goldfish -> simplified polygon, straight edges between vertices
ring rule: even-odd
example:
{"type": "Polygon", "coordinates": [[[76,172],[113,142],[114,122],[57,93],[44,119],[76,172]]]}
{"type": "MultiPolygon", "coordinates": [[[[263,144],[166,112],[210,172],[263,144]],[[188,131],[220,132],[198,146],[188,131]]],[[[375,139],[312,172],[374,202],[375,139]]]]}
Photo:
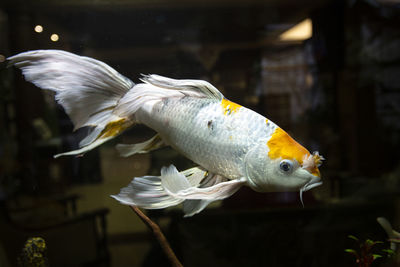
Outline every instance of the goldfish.
{"type": "Polygon", "coordinates": [[[54,156],[81,155],[118,136],[136,124],[143,124],[155,130],[157,134],[145,142],[134,144],[121,144],[116,146],[120,153],[124,157],[140,153],[146,153],[165,146],[170,146],[192,161],[197,166],[179,172],[174,165],[163,167],[160,176],[150,176],[136,177],[117,194],[111,196],[123,204],[136,206],[146,209],[162,209],[182,203],[185,216],[191,216],[200,212],[212,202],[230,197],[244,185],[258,192],[299,191],[301,201],[304,192],[322,184],[319,168],[324,158],[317,152],[311,153],[276,124],[258,113],[225,98],[221,92],[207,81],[190,79],[173,79],[154,74],[141,76],[140,83],[135,83],[101,61],[59,50],[35,50],[21,53],[8,58],[9,64],[21,69],[25,79],[40,88],[53,91],[57,102],[62,105],[74,124],[75,129],[86,127],[90,128],[88,135],[81,141],[79,149],[54,156]]]}

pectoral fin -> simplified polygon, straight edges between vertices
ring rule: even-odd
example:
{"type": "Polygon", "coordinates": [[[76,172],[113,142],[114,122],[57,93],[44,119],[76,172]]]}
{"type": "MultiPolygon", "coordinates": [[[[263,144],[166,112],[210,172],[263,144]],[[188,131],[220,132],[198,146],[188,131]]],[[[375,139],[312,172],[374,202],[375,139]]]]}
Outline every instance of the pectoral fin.
{"type": "MultiPolygon", "coordinates": [[[[175,197],[169,194],[164,188],[161,181],[162,176],[145,176],[143,177],[135,177],[127,187],[122,188],[118,195],[112,195],[113,198],[121,202],[122,204],[139,206],[139,207],[147,209],[159,209],[177,205],[183,202],[184,199],[175,197]]],[[[186,186],[199,186],[201,181],[205,178],[206,171],[197,167],[195,167],[181,172],[182,177],[186,186]]]]}
{"type": "MultiPolygon", "coordinates": [[[[183,211],[185,214],[184,218],[185,217],[190,217],[196,214],[201,212],[204,209],[211,203],[215,200],[192,199],[188,199],[183,202],[183,211]]],[[[203,188],[210,187],[222,182],[228,181],[228,179],[223,177],[219,175],[207,174],[205,174],[206,178],[203,179],[198,187],[203,188]]]]}
{"type": "Polygon", "coordinates": [[[183,207],[184,217],[190,217],[196,214],[201,212],[204,209],[211,203],[214,201],[208,200],[201,200],[195,199],[197,200],[185,200],[183,203],[183,207]]]}
{"type": "Polygon", "coordinates": [[[124,204],[135,205],[147,209],[158,209],[176,205],[183,202],[185,217],[194,215],[203,210],[207,205],[216,200],[220,200],[228,197],[235,193],[245,182],[245,178],[234,180],[229,180],[219,175],[210,174],[205,170],[199,167],[193,168],[180,172],[172,165],[161,169],[161,176],[147,176],[135,178],[132,181],[127,187],[121,189],[120,194],[111,196],[124,204]]]}
{"type": "MultiPolygon", "coordinates": [[[[245,182],[245,178],[238,179],[217,183],[211,186],[205,187],[195,187],[190,185],[183,174],[179,173],[175,167],[172,164],[169,168],[164,167],[161,171],[162,181],[162,185],[167,193],[176,198],[187,199],[194,199],[209,200],[213,201],[223,199],[229,197],[237,191],[245,182]]],[[[214,179],[218,179],[217,174],[214,179]]]]}
{"type": "Polygon", "coordinates": [[[112,195],[113,198],[126,205],[134,205],[146,209],[161,209],[180,204],[183,200],[175,198],[167,193],[163,188],[161,184],[161,180],[159,176],[145,176],[143,177],[135,177],[127,187],[123,187],[118,195],[112,195]]]}

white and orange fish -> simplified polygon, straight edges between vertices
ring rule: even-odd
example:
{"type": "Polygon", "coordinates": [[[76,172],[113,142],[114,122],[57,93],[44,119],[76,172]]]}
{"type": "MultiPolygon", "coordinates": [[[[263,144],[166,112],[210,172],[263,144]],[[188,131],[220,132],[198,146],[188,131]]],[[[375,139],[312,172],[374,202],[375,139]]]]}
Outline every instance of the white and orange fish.
{"type": "Polygon", "coordinates": [[[177,80],[155,75],[144,75],[141,79],[142,83],[135,84],[104,63],[94,59],[58,50],[38,50],[25,52],[8,58],[11,64],[21,69],[26,80],[41,88],[54,91],[56,100],[61,104],[74,123],[75,129],[87,126],[91,128],[90,133],[80,143],[80,149],[57,155],[81,155],[117,136],[133,125],[141,123],[155,130],[157,134],[146,142],[129,145],[118,145],[117,148],[123,156],[145,153],[166,145],[171,146],[199,166],[179,172],[173,165],[161,168],[161,176],[151,176],[137,177],[117,195],[112,196],[123,204],[134,205],[147,209],[159,209],[183,203],[184,214],[188,217],[201,211],[212,201],[224,199],[232,195],[242,186],[248,186],[257,192],[286,191],[300,190],[300,198],[303,192],[322,184],[318,167],[324,158],[316,152],[312,154],[293,139],[283,130],[274,123],[257,113],[228,100],[210,83],[200,80],[177,80]]]}

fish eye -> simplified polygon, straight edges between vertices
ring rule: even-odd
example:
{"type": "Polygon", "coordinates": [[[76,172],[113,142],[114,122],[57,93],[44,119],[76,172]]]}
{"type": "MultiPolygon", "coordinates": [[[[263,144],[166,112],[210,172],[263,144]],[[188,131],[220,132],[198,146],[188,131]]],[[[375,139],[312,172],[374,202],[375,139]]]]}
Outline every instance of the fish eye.
{"type": "Polygon", "coordinates": [[[285,173],[290,173],[292,171],[293,167],[293,163],[289,160],[282,160],[280,163],[279,167],[281,168],[279,169],[285,173]]]}

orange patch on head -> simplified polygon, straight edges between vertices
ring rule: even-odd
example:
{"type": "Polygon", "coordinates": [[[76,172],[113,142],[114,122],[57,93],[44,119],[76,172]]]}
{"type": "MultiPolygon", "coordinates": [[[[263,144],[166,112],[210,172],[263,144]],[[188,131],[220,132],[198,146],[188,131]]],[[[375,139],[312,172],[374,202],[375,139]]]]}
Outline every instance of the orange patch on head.
{"type": "Polygon", "coordinates": [[[320,177],[321,177],[320,172],[318,168],[319,167],[314,166],[311,170],[309,170],[310,173],[315,176],[320,177]]]}
{"type": "Polygon", "coordinates": [[[275,130],[270,139],[267,143],[269,150],[268,156],[272,159],[282,159],[297,160],[300,165],[314,176],[320,177],[320,172],[318,168],[324,158],[317,153],[310,155],[310,152],[298,143],[285,132],[285,131],[278,127],[275,130]]]}
{"type": "Polygon", "coordinates": [[[238,111],[242,106],[233,102],[230,101],[224,98],[223,97],[221,104],[221,106],[224,112],[224,115],[229,115],[238,111]]]}
{"type": "Polygon", "coordinates": [[[303,147],[287,134],[285,131],[278,127],[275,130],[270,139],[267,143],[269,150],[268,156],[272,159],[279,159],[279,158],[292,160],[293,159],[297,160],[302,165],[304,157],[308,157],[311,155],[308,150],[303,147]]]}

